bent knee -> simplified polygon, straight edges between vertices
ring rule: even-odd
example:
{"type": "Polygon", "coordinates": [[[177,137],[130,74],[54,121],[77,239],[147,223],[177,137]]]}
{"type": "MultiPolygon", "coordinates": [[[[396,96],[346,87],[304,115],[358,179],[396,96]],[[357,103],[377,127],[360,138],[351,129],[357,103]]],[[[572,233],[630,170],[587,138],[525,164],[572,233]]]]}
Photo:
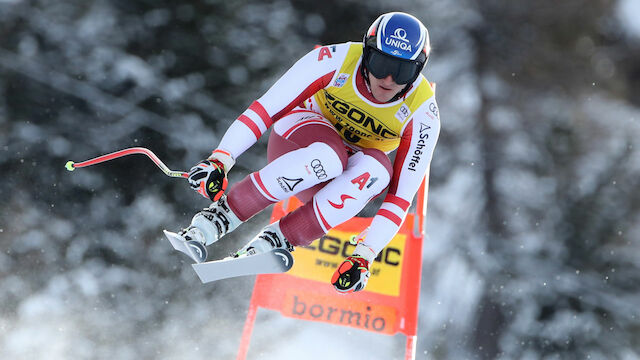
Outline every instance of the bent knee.
{"type": "Polygon", "coordinates": [[[346,149],[340,140],[340,146],[337,145],[334,141],[320,141],[314,142],[305,147],[311,150],[315,153],[317,158],[328,158],[330,153],[336,157],[331,156],[331,158],[336,159],[331,163],[337,163],[340,168],[339,172],[331,177],[334,177],[340,174],[346,169],[348,161],[348,155],[346,149]]]}
{"type": "Polygon", "coordinates": [[[302,147],[309,147],[314,144],[321,143],[327,145],[338,157],[342,165],[343,170],[346,168],[348,160],[348,156],[346,148],[340,136],[335,130],[323,125],[312,124],[300,128],[300,129],[292,134],[288,139],[302,147]]]}
{"type": "Polygon", "coordinates": [[[373,158],[382,165],[389,175],[390,179],[393,174],[393,167],[391,162],[389,158],[385,153],[380,150],[376,149],[369,148],[367,149],[363,149],[361,152],[373,158]]]}
{"type": "Polygon", "coordinates": [[[323,144],[329,147],[322,150],[324,151],[330,151],[336,154],[342,166],[342,170],[346,169],[349,156],[340,136],[336,131],[324,125],[314,124],[309,124],[292,130],[296,130],[282,135],[274,131],[272,132],[269,141],[268,153],[270,161],[288,152],[303,148],[309,148],[316,144],[323,144]]]}

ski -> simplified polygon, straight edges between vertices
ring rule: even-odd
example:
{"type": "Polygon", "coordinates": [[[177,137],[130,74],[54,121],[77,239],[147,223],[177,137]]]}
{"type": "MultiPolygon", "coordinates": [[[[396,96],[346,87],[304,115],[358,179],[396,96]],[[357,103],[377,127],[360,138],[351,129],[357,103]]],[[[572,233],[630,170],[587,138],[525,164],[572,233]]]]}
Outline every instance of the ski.
{"type": "Polygon", "coordinates": [[[290,252],[284,249],[275,249],[268,252],[254,255],[243,256],[236,258],[226,258],[221,260],[198,263],[192,265],[202,283],[206,283],[218,280],[235,277],[262,274],[282,273],[288,271],[293,265],[293,258],[290,252]]]}
{"type": "Polygon", "coordinates": [[[207,251],[205,246],[195,240],[186,241],[176,233],[165,230],[163,230],[164,234],[175,250],[184,253],[197,263],[192,266],[202,282],[206,283],[218,280],[240,276],[276,273],[280,273],[288,271],[293,266],[293,258],[290,252],[284,249],[275,249],[268,252],[254,255],[243,256],[236,258],[226,258],[221,260],[205,262],[207,257],[207,251]]]}
{"type": "Polygon", "coordinates": [[[174,249],[187,255],[196,262],[199,263],[206,261],[207,256],[207,252],[206,247],[202,244],[196,241],[185,241],[181,236],[176,233],[165,230],[163,230],[164,235],[170,242],[174,249]]]}

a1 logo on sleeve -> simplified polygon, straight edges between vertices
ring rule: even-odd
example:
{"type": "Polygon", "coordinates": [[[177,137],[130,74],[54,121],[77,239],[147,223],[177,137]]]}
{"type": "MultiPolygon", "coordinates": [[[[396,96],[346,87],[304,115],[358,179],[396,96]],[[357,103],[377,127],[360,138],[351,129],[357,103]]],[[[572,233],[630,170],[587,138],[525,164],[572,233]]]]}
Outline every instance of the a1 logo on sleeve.
{"type": "Polygon", "coordinates": [[[406,104],[402,104],[402,105],[396,113],[395,116],[399,121],[399,122],[404,123],[404,122],[411,114],[411,112],[409,108],[406,104]]]}
{"type": "Polygon", "coordinates": [[[322,61],[325,57],[327,57],[331,60],[332,56],[331,52],[336,52],[336,45],[328,47],[328,46],[321,47],[318,54],[318,61],[322,61]]]}

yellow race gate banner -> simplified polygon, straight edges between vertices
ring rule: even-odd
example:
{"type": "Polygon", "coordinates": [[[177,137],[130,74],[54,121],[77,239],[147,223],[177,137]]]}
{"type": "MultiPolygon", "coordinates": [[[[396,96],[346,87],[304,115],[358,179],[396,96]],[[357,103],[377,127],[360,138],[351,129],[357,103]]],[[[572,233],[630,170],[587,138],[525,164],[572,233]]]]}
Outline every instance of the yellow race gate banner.
{"type": "MultiPolygon", "coordinates": [[[[293,253],[294,265],[286,274],[257,275],[237,359],[246,359],[258,307],[279,311],[284,316],[303,320],[316,321],[351,327],[388,335],[402,333],[406,335],[405,359],[415,359],[415,353],[422,259],[422,244],[424,236],[424,219],[426,210],[427,176],[418,190],[415,210],[409,213],[397,234],[371,265],[371,275],[365,290],[345,295],[337,293],[330,283],[332,274],[344,258],[351,255],[354,247],[349,241],[352,236],[357,235],[371,223],[372,218],[355,217],[336,227],[307,247],[297,247],[293,253]]],[[[295,197],[276,204],[270,221],[275,221],[302,204],[295,197]]]]}

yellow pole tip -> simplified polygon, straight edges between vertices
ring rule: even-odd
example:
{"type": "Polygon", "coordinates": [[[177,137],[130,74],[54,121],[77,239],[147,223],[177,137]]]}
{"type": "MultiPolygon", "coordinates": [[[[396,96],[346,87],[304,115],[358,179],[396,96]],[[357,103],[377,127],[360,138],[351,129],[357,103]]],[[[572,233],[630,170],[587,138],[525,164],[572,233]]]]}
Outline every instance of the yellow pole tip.
{"type": "Polygon", "coordinates": [[[73,171],[75,169],[74,166],[75,163],[72,161],[68,161],[65,166],[65,168],[69,171],[73,171]]]}

